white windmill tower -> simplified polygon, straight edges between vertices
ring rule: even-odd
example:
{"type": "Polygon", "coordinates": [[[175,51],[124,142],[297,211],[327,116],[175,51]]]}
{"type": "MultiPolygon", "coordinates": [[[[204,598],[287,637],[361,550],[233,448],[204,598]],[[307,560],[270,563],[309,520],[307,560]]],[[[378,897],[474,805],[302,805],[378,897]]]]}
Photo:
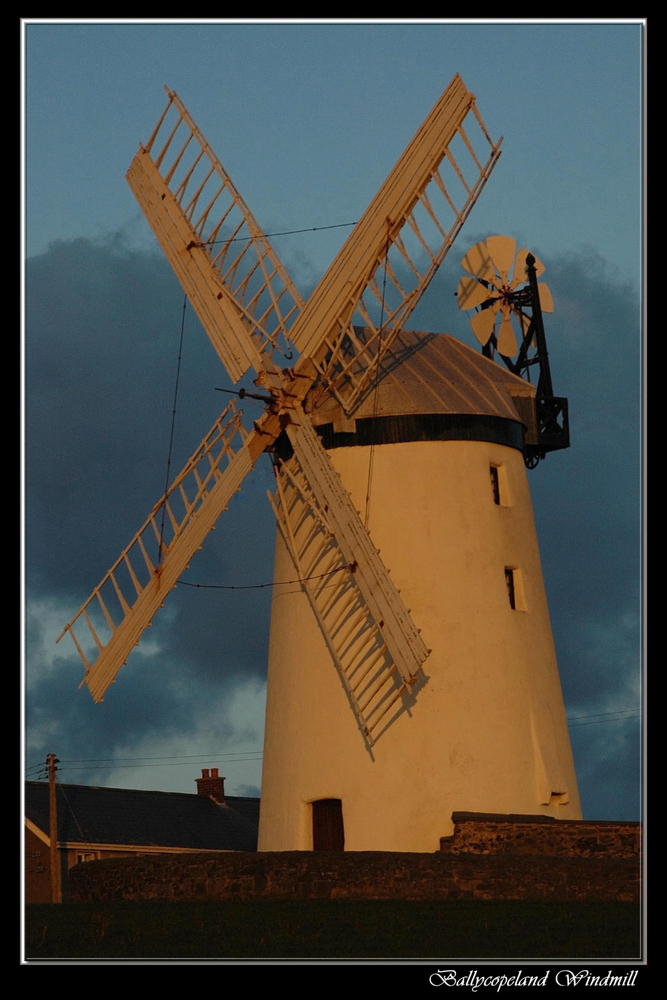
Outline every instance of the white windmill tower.
{"type": "Polygon", "coordinates": [[[269,450],[277,477],[273,504],[278,524],[259,850],[327,848],[432,851],[451,829],[452,810],[581,816],[523,461],[565,444],[566,423],[545,420],[552,392],[536,391],[524,378],[531,343],[543,336],[539,303],[474,258],[471,280],[485,291],[480,313],[512,307],[524,324],[521,352],[507,373],[488,357],[498,342],[490,328],[484,358],[450,337],[405,333],[405,324],[467,217],[500,154],[458,74],[436,104],[307,302],[301,297],[226,172],[174,92],[148,144],[141,147],[126,175],[137,199],[234,383],[252,366],[267,410],[247,433],[233,403],[226,409],[125,551],[64,631],[72,635],[86,667],[84,681],[99,702],[150,621],[260,455],[269,450]],[[298,362],[282,368],[278,358],[299,352],[298,362]]]}

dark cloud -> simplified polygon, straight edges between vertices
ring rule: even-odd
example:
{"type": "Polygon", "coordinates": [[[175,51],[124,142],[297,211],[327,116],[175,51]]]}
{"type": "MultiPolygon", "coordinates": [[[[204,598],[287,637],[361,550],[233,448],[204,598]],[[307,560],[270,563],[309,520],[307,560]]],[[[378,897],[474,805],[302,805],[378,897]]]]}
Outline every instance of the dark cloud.
{"type": "MultiPolygon", "coordinates": [[[[76,691],[83,668],[68,636],[55,648],[54,620],[62,627],[74,614],[146,518],[164,488],[184,294],[166,263],[159,256],[129,250],[117,240],[101,243],[79,240],[53,244],[46,253],[28,261],[26,288],[26,571],[29,598],[28,665],[32,678],[27,707],[31,759],[56,740],[60,757],[110,757],[117,746],[138,743],[151,733],[162,734],[176,724],[180,732],[195,731],[200,705],[225,698],[239,679],[265,676],[271,590],[229,591],[178,587],[105,697],[104,711],[94,704],[87,689],[76,691]]],[[[263,492],[273,484],[268,461],[262,460],[183,578],[195,582],[234,585],[271,580],[275,525],[263,492]]],[[[214,388],[230,385],[223,368],[189,306],[185,321],[183,356],[171,477],[182,467],[229,399],[214,388]]],[[[99,770],[92,769],[84,780],[98,780],[99,770]]]]}
{"type": "Polygon", "coordinates": [[[639,719],[635,718],[626,721],[608,722],[592,722],[571,727],[571,737],[583,807],[586,816],[604,820],[638,820],[641,814],[641,791],[642,787],[640,725],[639,719]]]}
{"type": "MultiPolygon", "coordinates": [[[[46,254],[29,261],[27,272],[26,404],[27,466],[28,570],[49,589],[87,591],[91,573],[100,577],[128,539],[128,525],[139,526],[163,489],[183,297],[166,264],[160,258],[81,240],[53,245],[46,254]]],[[[220,366],[205,340],[193,335],[191,313],[185,347],[186,370],[193,373],[183,386],[185,424],[177,427],[177,461],[187,456],[222,407],[212,388],[220,366]],[[208,399],[192,393],[192,381],[204,376],[208,399]]]]}
{"type": "MultiPolygon", "coordinates": [[[[639,708],[641,660],[640,631],[641,517],[640,416],[641,335],[638,296],[592,252],[586,250],[550,264],[548,276],[557,309],[549,321],[549,340],[557,391],[569,396],[572,447],[566,452],[548,457],[531,480],[544,571],[565,700],[571,718],[600,712],[639,708]]],[[[600,818],[640,818],[640,720],[618,721],[612,716],[572,727],[572,740],[585,813],[600,818]]]]}
{"type": "Polygon", "coordinates": [[[549,338],[556,386],[569,397],[572,446],[569,451],[549,456],[531,480],[544,568],[560,654],[560,662],[566,696],[573,703],[594,698],[624,681],[616,673],[626,674],[630,649],[637,665],[639,653],[638,639],[640,564],[640,335],[639,308],[636,293],[607,274],[600,259],[584,253],[567,260],[555,261],[548,270],[557,310],[549,320],[549,338]],[[593,663],[588,649],[612,638],[618,651],[610,661],[593,663]]]}
{"type": "MultiPolygon", "coordinates": [[[[105,242],[63,241],[28,262],[26,360],[26,573],[33,616],[28,637],[28,664],[32,678],[28,701],[31,759],[55,748],[61,757],[101,757],[165,732],[196,733],[201,707],[230,697],[241,680],[265,676],[271,590],[201,590],[179,585],[106,696],[102,712],[86,690],[76,691],[83,670],[67,639],[53,649],[54,621],[62,627],[121,552],[163,491],[183,299],[182,291],[162,257],[127,248],[120,237],[105,242]]],[[[546,321],[555,392],[569,397],[572,448],[550,456],[529,474],[567,714],[584,719],[594,713],[636,707],[639,684],[640,469],[639,464],[639,311],[636,296],[593,254],[583,251],[566,259],[545,261],[556,310],[546,321]]],[[[234,585],[267,582],[271,578],[275,524],[264,493],[273,484],[269,465],[261,462],[192,563],[187,581],[234,585]]],[[[604,721],[571,730],[585,815],[604,818],[638,817],[639,723],[604,721]]],[[[172,474],[179,470],[226,403],[214,386],[230,386],[222,366],[188,306],[172,474]]],[[[450,332],[475,345],[464,313],[458,312],[454,295],[461,269],[448,260],[437,276],[410,325],[417,328],[450,332]]],[[[104,772],[92,769],[82,780],[100,780],[104,772]]],[[[313,281],[305,266],[296,283],[313,281]]]]}

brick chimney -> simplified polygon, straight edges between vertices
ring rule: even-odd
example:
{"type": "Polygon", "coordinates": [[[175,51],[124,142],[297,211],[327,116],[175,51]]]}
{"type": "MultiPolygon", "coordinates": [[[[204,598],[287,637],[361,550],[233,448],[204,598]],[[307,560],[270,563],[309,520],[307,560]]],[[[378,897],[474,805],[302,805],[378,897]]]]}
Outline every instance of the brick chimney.
{"type": "Polygon", "coordinates": [[[197,789],[198,796],[206,796],[211,798],[218,803],[224,804],[225,800],[224,791],[224,784],[225,778],[219,775],[218,768],[211,768],[210,773],[208,769],[202,769],[202,777],[196,779],[197,789]]]}

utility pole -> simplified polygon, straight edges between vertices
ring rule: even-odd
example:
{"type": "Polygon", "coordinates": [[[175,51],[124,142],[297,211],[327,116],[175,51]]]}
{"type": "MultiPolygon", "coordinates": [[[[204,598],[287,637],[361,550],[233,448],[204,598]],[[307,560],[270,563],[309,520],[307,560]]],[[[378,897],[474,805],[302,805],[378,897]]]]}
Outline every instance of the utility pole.
{"type": "Polygon", "coordinates": [[[60,762],[54,754],[48,754],[47,759],[50,800],[50,858],[52,903],[62,903],[60,860],[58,848],[57,827],[57,811],[55,778],[56,770],[56,764],[60,762]]]}

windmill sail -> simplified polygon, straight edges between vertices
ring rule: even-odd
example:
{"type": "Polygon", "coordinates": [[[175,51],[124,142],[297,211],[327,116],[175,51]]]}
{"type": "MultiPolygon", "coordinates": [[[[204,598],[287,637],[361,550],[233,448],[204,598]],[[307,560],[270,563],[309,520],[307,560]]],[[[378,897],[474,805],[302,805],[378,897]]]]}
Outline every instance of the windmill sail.
{"type": "Polygon", "coordinates": [[[252,468],[253,435],[248,435],[241,424],[240,415],[232,403],[223,413],[139,531],[57,640],[70,633],[86,669],[84,680],[96,702],[100,702],[134,647],[197,550],[252,468]]]}
{"type": "Polygon", "coordinates": [[[386,724],[400,708],[399,699],[410,690],[415,678],[402,676],[399,665],[392,657],[384,637],[382,627],[374,618],[357,582],[358,566],[349,563],[337,541],[329,519],[329,505],[320,507],[296,455],[276,471],[277,488],[274,496],[269,495],[279,528],[344,685],[364,738],[371,747],[386,724]]]}
{"type": "Polygon", "coordinates": [[[353,505],[349,495],[326,453],[309,419],[305,416],[299,426],[289,425],[288,433],[304,475],[321,509],[326,510],[327,518],[347,563],[355,567],[354,572],[360,589],[374,619],[381,629],[388,649],[405,682],[411,684],[429,652],[424,643],[353,505]]]}
{"type": "Polygon", "coordinates": [[[313,359],[319,371],[321,392],[333,392],[349,416],[372,380],[375,367],[413,311],[468,216],[499,157],[501,140],[493,144],[476,107],[475,99],[457,74],[420,128],[306,304],[290,335],[298,352],[313,359]],[[368,333],[362,341],[352,326],[355,315],[368,333]]]}
{"type": "Polygon", "coordinates": [[[147,145],[141,146],[127,173],[127,179],[140,206],[233,382],[237,382],[251,366],[258,372],[265,367],[265,360],[286,336],[304,301],[230,178],[175,92],[168,91],[169,102],[147,145]]]}

